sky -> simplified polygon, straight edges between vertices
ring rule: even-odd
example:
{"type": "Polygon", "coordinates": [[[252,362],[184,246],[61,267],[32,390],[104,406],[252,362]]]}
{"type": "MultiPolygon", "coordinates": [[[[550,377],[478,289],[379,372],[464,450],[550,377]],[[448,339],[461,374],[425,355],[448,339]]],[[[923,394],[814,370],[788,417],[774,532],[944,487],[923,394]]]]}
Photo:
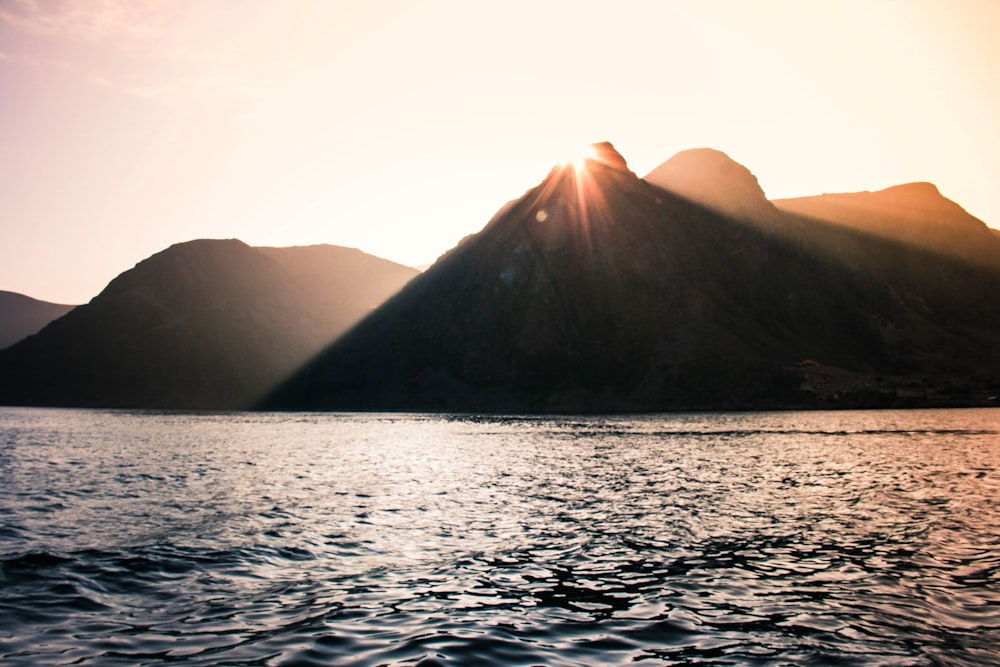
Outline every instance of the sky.
{"type": "Polygon", "coordinates": [[[0,5],[0,288],[49,301],[84,304],[117,275],[171,244],[199,238],[238,238],[252,245],[286,246],[325,243],[349,246],[408,265],[427,265],[467,235],[479,231],[498,208],[542,180],[552,166],[578,156],[592,142],[611,140],[640,176],[683,149],[706,146],[722,150],[752,170],[769,198],[878,189],[905,182],[928,181],[992,227],[1000,227],[1000,105],[1000,3],[993,0],[790,0],[604,1],[520,0],[490,3],[446,0],[1,0],[0,5]]]}

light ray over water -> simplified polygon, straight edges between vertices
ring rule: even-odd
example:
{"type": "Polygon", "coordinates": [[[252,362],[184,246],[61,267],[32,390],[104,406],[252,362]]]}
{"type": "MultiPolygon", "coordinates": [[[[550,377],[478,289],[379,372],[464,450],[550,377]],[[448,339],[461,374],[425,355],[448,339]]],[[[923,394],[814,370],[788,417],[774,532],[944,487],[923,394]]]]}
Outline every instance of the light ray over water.
{"type": "Polygon", "coordinates": [[[169,662],[194,665],[411,664],[429,658],[446,665],[772,664],[975,665],[995,662],[1000,641],[1000,455],[998,410],[741,414],[560,418],[375,415],[210,415],[3,409],[0,416],[0,656],[2,664],[154,665],[169,662]]]}

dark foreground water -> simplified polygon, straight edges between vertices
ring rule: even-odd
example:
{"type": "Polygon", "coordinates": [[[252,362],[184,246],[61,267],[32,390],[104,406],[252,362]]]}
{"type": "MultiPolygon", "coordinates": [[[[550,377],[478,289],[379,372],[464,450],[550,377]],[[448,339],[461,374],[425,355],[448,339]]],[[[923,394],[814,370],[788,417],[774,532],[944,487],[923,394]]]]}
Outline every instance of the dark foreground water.
{"type": "Polygon", "coordinates": [[[208,415],[0,409],[0,665],[18,665],[447,665],[631,665],[696,664],[979,665],[1000,663],[1000,410],[676,415],[651,417],[535,418],[281,414],[208,415]]]}

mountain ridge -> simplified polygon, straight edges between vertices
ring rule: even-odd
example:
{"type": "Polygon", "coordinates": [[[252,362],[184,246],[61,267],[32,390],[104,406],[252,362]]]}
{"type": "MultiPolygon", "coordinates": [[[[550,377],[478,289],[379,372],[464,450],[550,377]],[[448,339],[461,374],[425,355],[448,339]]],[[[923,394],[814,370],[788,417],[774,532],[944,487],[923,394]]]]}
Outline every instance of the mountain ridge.
{"type": "Polygon", "coordinates": [[[96,298],[0,353],[0,404],[199,409],[409,410],[555,413],[725,409],[849,408],[936,405],[993,405],[1000,390],[1000,235],[926,183],[905,184],[881,191],[768,201],[753,173],[718,150],[684,151],[640,179],[609,142],[595,144],[585,159],[555,166],[538,185],[501,207],[480,231],[463,239],[423,273],[353,249],[330,245],[256,249],[236,239],[204,239],[175,244],[117,276],[96,298]]]}
{"type": "Polygon", "coordinates": [[[882,190],[847,193],[828,193],[813,196],[773,200],[774,205],[781,211],[840,225],[887,239],[896,240],[985,266],[1000,266],[1000,246],[994,242],[998,232],[970,214],[957,203],[944,196],[934,184],[927,182],[914,182],[891,186],[882,190]]]}
{"type": "Polygon", "coordinates": [[[418,273],[414,270],[349,248],[328,245],[285,248],[254,248],[236,239],[202,239],[172,245],[119,275],[94,299],[50,324],[43,332],[0,352],[0,400],[6,403],[67,406],[235,409],[245,408],[418,273]]]}
{"type": "Polygon", "coordinates": [[[526,195],[504,207],[480,232],[468,238],[259,405],[268,409],[404,409],[478,411],[577,412],[719,408],[854,407],[895,404],[918,395],[929,401],[984,401],[1000,360],[992,349],[1000,319],[994,287],[983,288],[984,268],[952,263],[904,244],[768,208],[765,218],[722,211],[620,169],[557,167],[526,195]]]}

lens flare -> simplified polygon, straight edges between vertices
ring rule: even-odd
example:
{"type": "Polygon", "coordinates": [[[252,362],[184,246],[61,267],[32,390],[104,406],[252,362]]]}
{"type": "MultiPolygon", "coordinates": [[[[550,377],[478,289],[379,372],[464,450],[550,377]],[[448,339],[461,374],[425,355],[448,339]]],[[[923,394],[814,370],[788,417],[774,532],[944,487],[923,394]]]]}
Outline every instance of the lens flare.
{"type": "Polygon", "coordinates": [[[589,161],[598,160],[599,158],[598,152],[591,146],[577,156],[571,159],[567,164],[572,167],[578,174],[586,171],[589,161]]]}

